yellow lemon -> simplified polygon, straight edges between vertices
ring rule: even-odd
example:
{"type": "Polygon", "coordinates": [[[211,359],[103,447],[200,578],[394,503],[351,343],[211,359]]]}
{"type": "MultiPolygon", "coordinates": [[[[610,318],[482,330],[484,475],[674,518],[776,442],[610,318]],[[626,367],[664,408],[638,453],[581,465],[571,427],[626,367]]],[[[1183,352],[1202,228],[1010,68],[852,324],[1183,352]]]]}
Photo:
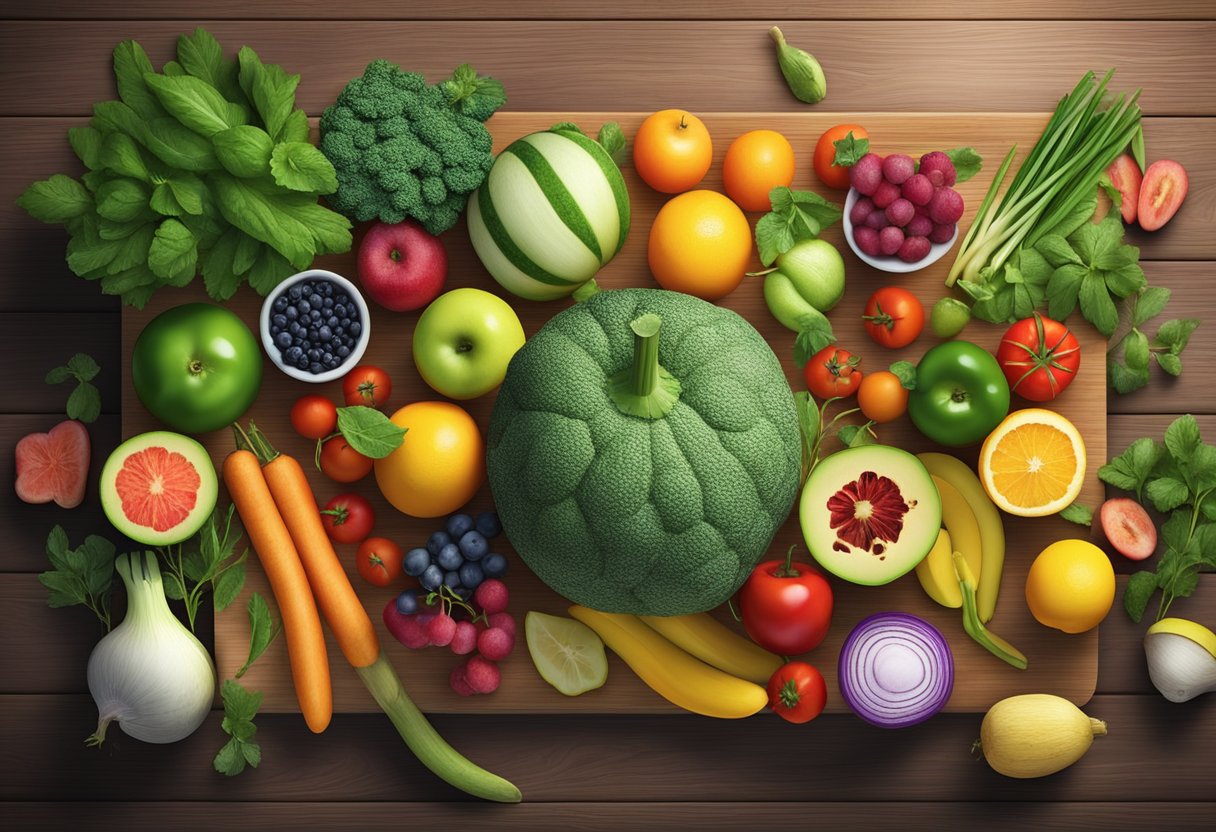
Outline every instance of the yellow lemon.
{"type": "Polygon", "coordinates": [[[1114,570],[1108,557],[1101,549],[1086,540],[1068,539],[1053,543],[1041,552],[1032,564],[1026,580],[1025,593],[1029,609],[1040,623],[1067,633],[1082,633],[1098,625],[1112,608],[1116,585],[1114,570]]]}
{"type": "Polygon", "coordinates": [[[674,197],[661,208],[652,225],[648,246],[648,262],[656,281],[665,289],[683,292],[711,301],[718,300],[737,288],[747,270],[752,251],[751,225],[738,206],[722,194],[707,190],[693,190],[674,197]]]}
{"type": "Polygon", "coordinates": [[[1080,432],[1068,419],[1053,411],[1041,408],[1029,408],[1010,413],[986,439],[980,453],[979,474],[986,491],[996,506],[1009,513],[1020,516],[1043,516],[1057,513],[1072,503],[1080,493],[1086,470],[1086,451],[1080,432]]]}

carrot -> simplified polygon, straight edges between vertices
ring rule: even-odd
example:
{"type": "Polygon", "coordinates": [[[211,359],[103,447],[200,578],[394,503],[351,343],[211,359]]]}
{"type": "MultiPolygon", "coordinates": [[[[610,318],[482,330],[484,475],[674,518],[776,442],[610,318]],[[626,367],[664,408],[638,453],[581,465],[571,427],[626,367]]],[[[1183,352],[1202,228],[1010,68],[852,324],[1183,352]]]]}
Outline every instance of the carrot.
{"type": "Polygon", "coordinates": [[[332,689],[326,648],[316,604],[296,548],[272,496],[257,456],[249,450],[237,450],[228,455],[223,464],[223,479],[271,585],[282,619],[297,697],[307,725],[315,734],[324,731],[332,717],[332,689]]]}
{"type": "Polygon", "coordinates": [[[330,539],[325,532],[315,498],[304,471],[295,458],[280,454],[264,466],[263,473],[271,494],[298,551],[318,606],[345,656],[354,668],[364,668],[375,662],[380,653],[380,644],[371,621],[341,565],[330,539]]]}

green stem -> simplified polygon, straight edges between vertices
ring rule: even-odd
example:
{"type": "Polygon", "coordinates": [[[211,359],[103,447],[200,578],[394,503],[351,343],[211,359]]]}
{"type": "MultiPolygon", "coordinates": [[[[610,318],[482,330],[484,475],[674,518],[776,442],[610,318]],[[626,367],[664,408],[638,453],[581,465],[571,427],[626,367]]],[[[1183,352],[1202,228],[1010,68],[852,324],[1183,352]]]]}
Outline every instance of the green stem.
{"type": "Polygon", "coordinates": [[[658,419],[666,415],[678,400],[681,389],[680,383],[659,364],[659,357],[661,317],[652,313],[647,313],[634,320],[630,326],[635,335],[635,350],[633,364],[613,376],[609,381],[609,396],[621,412],[644,419],[658,419]]]}

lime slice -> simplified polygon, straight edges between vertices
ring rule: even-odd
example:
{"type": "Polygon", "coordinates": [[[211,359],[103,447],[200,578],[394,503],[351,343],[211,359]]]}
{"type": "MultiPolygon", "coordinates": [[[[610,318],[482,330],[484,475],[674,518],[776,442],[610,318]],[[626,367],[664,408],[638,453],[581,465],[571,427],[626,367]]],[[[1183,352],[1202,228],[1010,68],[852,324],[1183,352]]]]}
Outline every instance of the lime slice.
{"type": "Polygon", "coordinates": [[[525,629],[527,645],[535,666],[542,678],[564,695],[573,696],[601,687],[607,679],[608,667],[602,641],[594,631],[580,622],[567,618],[531,611],[525,616],[525,629]]]}

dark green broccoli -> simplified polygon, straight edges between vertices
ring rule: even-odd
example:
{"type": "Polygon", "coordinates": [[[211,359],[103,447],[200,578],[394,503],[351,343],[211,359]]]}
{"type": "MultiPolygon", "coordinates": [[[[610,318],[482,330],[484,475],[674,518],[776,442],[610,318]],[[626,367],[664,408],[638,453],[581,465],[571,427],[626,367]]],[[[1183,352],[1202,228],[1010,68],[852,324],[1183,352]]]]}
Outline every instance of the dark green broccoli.
{"type": "Polygon", "coordinates": [[[339,189],[327,198],[333,208],[356,222],[378,219],[392,224],[412,217],[435,235],[454,225],[466,203],[468,195],[480,185],[492,166],[491,137],[483,123],[507,100],[501,84],[491,78],[479,77],[468,64],[459,67],[450,79],[432,86],[419,74],[406,72],[386,60],[377,60],[368,65],[363,75],[347,84],[334,103],[325,110],[320,121],[321,150],[335,168],[339,189]]]}

